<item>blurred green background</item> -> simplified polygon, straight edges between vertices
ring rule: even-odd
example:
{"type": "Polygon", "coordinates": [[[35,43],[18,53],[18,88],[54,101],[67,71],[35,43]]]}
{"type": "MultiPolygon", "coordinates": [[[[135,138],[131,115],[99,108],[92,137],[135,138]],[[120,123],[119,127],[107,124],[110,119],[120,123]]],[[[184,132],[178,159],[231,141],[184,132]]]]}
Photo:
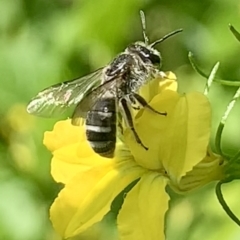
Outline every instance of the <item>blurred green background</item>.
{"type": "MultiPolygon", "coordinates": [[[[198,1],[180,0],[123,0],[119,1],[107,0],[0,0],[0,142],[0,240],[54,240],[61,239],[54,232],[48,219],[48,210],[60,188],[50,177],[50,154],[42,144],[44,130],[51,130],[55,120],[38,118],[28,115],[25,110],[26,104],[37,92],[52,84],[81,76],[105,65],[131,42],[143,39],[139,12],[140,8],[145,11],[147,22],[147,33],[151,42],[178,28],[183,28],[184,32],[157,46],[163,55],[163,71],[173,71],[178,76],[180,92],[186,92],[194,90],[202,91],[206,80],[195,72],[188,62],[188,50],[193,52],[200,67],[208,74],[216,62],[220,61],[221,65],[217,75],[221,79],[240,80],[240,45],[229,30],[228,26],[229,22],[240,31],[240,0],[204,0],[198,1]]],[[[166,231],[169,240],[228,239],[232,240],[240,239],[240,230],[225,214],[218,203],[214,194],[214,184],[186,197],[176,195],[171,203],[171,210],[168,214],[168,227],[166,231]]],[[[213,84],[210,94],[213,110],[213,121],[212,140],[219,121],[236,88],[213,84]]],[[[223,148],[229,154],[234,154],[240,147],[240,126],[239,122],[240,104],[238,102],[227,122],[223,138],[223,148]]],[[[239,201],[240,197],[240,186],[237,182],[224,187],[224,194],[235,213],[240,215],[239,201]]]]}

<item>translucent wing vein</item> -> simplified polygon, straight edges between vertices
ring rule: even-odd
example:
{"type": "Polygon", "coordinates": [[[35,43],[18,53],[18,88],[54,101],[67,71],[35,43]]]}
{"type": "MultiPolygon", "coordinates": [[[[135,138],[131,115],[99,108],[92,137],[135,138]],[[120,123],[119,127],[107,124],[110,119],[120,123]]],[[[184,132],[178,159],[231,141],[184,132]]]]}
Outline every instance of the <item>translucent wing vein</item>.
{"type": "Polygon", "coordinates": [[[39,116],[46,117],[54,117],[62,115],[69,107],[76,105],[84,98],[84,96],[94,88],[100,85],[102,77],[102,68],[88,75],[74,80],[68,81],[54,85],[38,93],[36,97],[31,100],[27,107],[27,111],[32,114],[39,116]]]}

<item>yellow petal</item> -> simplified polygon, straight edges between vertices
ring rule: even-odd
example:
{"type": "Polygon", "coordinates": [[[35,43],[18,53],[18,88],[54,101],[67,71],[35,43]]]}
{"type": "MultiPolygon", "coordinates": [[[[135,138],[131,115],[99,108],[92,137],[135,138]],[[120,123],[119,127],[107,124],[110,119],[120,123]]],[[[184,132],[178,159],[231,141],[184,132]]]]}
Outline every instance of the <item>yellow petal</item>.
{"type": "Polygon", "coordinates": [[[69,181],[54,202],[50,210],[51,220],[56,231],[64,238],[69,238],[78,234],[102,219],[105,214],[110,210],[110,206],[114,198],[127,186],[142,175],[145,170],[139,167],[130,159],[126,161],[119,162],[115,164],[111,161],[103,165],[93,168],[88,171],[79,173],[69,181]]]}
{"type": "Polygon", "coordinates": [[[169,197],[165,191],[166,182],[165,178],[156,173],[148,173],[143,175],[139,182],[137,183],[127,195],[118,216],[117,220],[120,238],[120,240],[161,240],[165,239],[164,232],[164,222],[165,214],[168,208],[169,197]]]}
{"type": "Polygon", "coordinates": [[[109,213],[104,217],[104,219],[90,227],[83,232],[78,235],[67,239],[68,240],[119,240],[116,224],[116,219],[115,214],[109,213]]]}
{"type": "Polygon", "coordinates": [[[159,153],[160,149],[169,147],[168,146],[163,135],[167,131],[168,131],[169,114],[173,112],[177,103],[180,99],[180,95],[173,91],[167,90],[159,94],[151,101],[150,105],[156,110],[162,112],[167,112],[168,116],[163,116],[155,113],[147,109],[143,111],[139,111],[135,119],[135,129],[143,143],[149,150],[145,150],[140,144],[138,144],[130,129],[126,129],[125,133],[125,139],[128,146],[137,163],[144,167],[148,169],[157,170],[162,168],[162,157],[159,153]]]}
{"type": "Polygon", "coordinates": [[[150,102],[153,98],[155,96],[161,92],[165,90],[168,90],[177,91],[177,83],[175,74],[174,74],[171,72],[166,72],[164,78],[163,76],[159,76],[159,77],[152,80],[147,84],[142,86],[139,92],[140,95],[148,102],[150,102]]]}
{"type": "Polygon", "coordinates": [[[71,124],[70,120],[65,121],[61,121],[55,124],[54,130],[51,132],[46,132],[44,140],[46,144],[53,152],[53,156],[51,164],[51,173],[55,181],[59,182],[66,183],[77,173],[81,171],[85,171],[97,165],[104,163],[111,159],[104,158],[94,153],[90,145],[86,139],[85,133],[85,129],[82,127],[76,127],[71,124]]]}
{"type": "Polygon", "coordinates": [[[61,148],[53,152],[53,157],[51,163],[51,173],[53,177],[56,182],[66,183],[79,172],[88,170],[93,167],[102,164],[106,162],[111,161],[111,159],[104,158],[99,156],[100,155],[95,154],[87,142],[82,142],[78,143],[72,144],[61,148]]]}
{"type": "Polygon", "coordinates": [[[177,79],[175,74],[171,72],[165,72],[166,76],[164,80],[165,81],[160,81],[159,84],[159,92],[157,93],[160,93],[165,90],[169,90],[174,91],[176,92],[178,87],[177,80],[176,82],[177,79]]]}
{"type": "Polygon", "coordinates": [[[211,122],[211,110],[209,102],[206,96],[200,93],[192,92],[181,97],[176,106],[172,116],[170,116],[167,128],[163,137],[165,138],[168,145],[165,149],[160,149],[160,155],[163,160],[163,165],[173,182],[179,182],[180,179],[185,173],[189,171],[204,158],[209,143],[211,122]]]}
{"type": "Polygon", "coordinates": [[[68,120],[60,121],[56,123],[53,130],[45,132],[43,142],[46,147],[52,152],[62,147],[82,141],[86,141],[85,131],[84,131],[82,126],[74,126],[71,124],[71,120],[70,119],[68,120]]]}
{"type": "Polygon", "coordinates": [[[171,186],[176,192],[183,193],[191,191],[201,187],[213,181],[215,181],[220,180],[224,178],[224,162],[221,156],[213,153],[210,149],[209,150],[203,160],[195,166],[193,168],[191,171],[187,172],[187,174],[181,178],[181,180],[178,185],[175,185],[171,184],[171,186]]]}
{"type": "Polygon", "coordinates": [[[146,150],[137,143],[131,131],[127,129],[125,135],[127,144],[138,164],[149,169],[161,169],[162,165],[170,177],[173,182],[178,182],[183,175],[191,169],[204,158],[209,140],[210,134],[210,121],[211,123],[210,105],[207,98],[203,94],[195,92],[181,95],[175,92],[169,90],[165,90],[154,98],[150,103],[153,108],[161,112],[167,111],[167,116],[162,116],[146,109],[143,112],[136,116],[135,128],[144,145],[150,149],[146,150]]]}

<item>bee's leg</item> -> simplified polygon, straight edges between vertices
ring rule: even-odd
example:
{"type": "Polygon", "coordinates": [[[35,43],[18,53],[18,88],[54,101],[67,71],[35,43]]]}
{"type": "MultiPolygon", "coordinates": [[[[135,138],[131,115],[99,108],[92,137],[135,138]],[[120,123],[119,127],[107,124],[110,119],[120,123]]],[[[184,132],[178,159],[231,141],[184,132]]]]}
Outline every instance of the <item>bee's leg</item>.
{"type": "Polygon", "coordinates": [[[134,93],[132,93],[134,98],[142,105],[142,107],[148,108],[150,110],[158,114],[166,116],[168,114],[165,112],[160,112],[151,107],[146,101],[143,97],[138,94],[134,93]]]}
{"type": "Polygon", "coordinates": [[[120,112],[118,112],[117,117],[117,135],[120,140],[123,141],[123,134],[124,130],[123,126],[122,121],[123,120],[121,115],[120,112]]]}
{"type": "Polygon", "coordinates": [[[128,126],[132,131],[137,142],[138,143],[146,150],[148,150],[148,148],[143,144],[136,131],[134,127],[132,116],[128,106],[127,103],[126,99],[122,98],[120,101],[122,107],[122,111],[125,116],[124,115],[124,119],[125,119],[128,126]]]}
{"type": "Polygon", "coordinates": [[[137,102],[135,97],[131,94],[129,95],[128,96],[131,103],[131,107],[135,110],[140,110],[141,108],[138,104],[137,106],[137,102]]]}

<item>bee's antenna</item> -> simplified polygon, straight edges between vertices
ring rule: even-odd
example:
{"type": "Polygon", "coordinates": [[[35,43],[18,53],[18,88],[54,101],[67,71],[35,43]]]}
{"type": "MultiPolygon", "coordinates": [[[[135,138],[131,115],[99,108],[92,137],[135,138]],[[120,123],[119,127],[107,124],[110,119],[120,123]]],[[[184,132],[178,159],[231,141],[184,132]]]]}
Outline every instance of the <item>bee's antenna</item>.
{"type": "Polygon", "coordinates": [[[140,11],[140,15],[142,26],[144,41],[147,46],[149,44],[149,40],[146,34],[146,20],[144,12],[141,10],[140,11]]]}
{"type": "Polygon", "coordinates": [[[178,29],[166,35],[162,38],[158,40],[157,40],[151,44],[150,43],[150,47],[153,47],[159,43],[162,42],[172,36],[183,31],[183,29],[178,29]]]}

